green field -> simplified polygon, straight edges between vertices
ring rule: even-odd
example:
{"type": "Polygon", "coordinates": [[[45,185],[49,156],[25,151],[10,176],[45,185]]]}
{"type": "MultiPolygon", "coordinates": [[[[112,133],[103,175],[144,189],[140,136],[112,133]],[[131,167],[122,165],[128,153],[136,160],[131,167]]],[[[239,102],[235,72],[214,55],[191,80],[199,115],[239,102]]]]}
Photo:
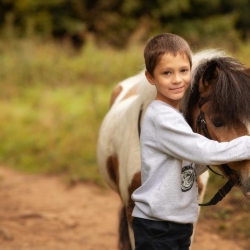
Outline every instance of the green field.
{"type": "Polygon", "coordinates": [[[100,124],[109,107],[110,94],[113,88],[119,81],[140,71],[143,66],[142,59],[142,47],[131,48],[125,51],[115,51],[108,48],[98,49],[89,41],[80,52],[75,52],[68,48],[54,43],[46,43],[24,40],[0,44],[1,85],[0,100],[1,109],[0,116],[0,136],[1,140],[0,149],[0,163],[28,172],[56,174],[64,174],[68,179],[89,180],[102,184],[100,178],[96,162],[96,143],[100,124]]]}

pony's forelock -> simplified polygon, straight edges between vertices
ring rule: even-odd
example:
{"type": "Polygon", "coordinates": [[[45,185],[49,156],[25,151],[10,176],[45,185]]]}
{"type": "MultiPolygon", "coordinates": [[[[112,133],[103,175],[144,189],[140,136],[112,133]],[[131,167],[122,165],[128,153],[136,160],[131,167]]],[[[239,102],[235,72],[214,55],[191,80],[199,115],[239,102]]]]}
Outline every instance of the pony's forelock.
{"type": "Polygon", "coordinates": [[[241,120],[249,120],[250,108],[249,96],[250,92],[250,76],[246,73],[244,65],[234,58],[221,53],[216,55],[216,50],[209,59],[203,58],[199,54],[199,66],[195,61],[193,72],[191,87],[189,92],[185,97],[186,99],[183,106],[183,112],[189,122],[191,118],[189,113],[197,103],[200,97],[198,85],[201,78],[203,77],[206,70],[210,65],[215,64],[218,71],[218,77],[215,84],[213,84],[213,88],[209,97],[211,103],[210,108],[211,112],[220,114],[228,124],[231,124],[241,120]]]}

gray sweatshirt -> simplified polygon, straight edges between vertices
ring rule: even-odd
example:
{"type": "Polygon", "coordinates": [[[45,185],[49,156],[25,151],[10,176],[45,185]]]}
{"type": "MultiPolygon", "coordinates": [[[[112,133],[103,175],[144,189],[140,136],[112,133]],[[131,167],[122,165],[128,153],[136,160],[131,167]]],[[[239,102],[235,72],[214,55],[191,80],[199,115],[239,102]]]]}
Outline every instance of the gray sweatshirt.
{"type": "Polygon", "coordinates": [[[140,140],[141,144],[141,164],[142,184],[132,195],[135,205],[132,215],[136,217],[154,220],[159,220],[170,221],[178,223],[193,223],[197,220],[198,214],[198,197],[197,174],[204,172],[195,164],[206,165],[218,165],[230,162],[250,159],[250,136],[243,136],[228,142],[220,142],[210,140],[203,136],[193,132],[181,113],[177,110],[162,101],[155,100],[149,106],[146,111],[143,121],[140,140]]]}

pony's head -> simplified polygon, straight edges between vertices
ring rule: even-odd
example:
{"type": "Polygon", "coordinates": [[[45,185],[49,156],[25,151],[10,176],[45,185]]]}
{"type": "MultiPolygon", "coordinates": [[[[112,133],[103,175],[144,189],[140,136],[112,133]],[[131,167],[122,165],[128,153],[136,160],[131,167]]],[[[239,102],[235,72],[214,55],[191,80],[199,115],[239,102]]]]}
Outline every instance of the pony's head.
{"type": "MultiPolygon", "coordinates": [[[[249,135],[250,129],[250,79],[249,70],[244,67],[239,61],[231,57],[221,56],[202,61],[197,67],[194,72],[192,85],[186,107],[183,111],[188,122],[193,129],[195,131],[206,136],[204,130],[203,130],[197,126],[197,118],[201,111],[204,115],[204,118],[206,122],[207,134],[214,140],[221,142],[229,141],[240,136],[249,135]]],[[[239,184],[245,196],[250,199],[250,161],[246,160],[247,161],[228,163],[229,167],[239,173],[239,184]]],[[[224,175],[226,175],[225,171],[220,167],[224,175]]]]}

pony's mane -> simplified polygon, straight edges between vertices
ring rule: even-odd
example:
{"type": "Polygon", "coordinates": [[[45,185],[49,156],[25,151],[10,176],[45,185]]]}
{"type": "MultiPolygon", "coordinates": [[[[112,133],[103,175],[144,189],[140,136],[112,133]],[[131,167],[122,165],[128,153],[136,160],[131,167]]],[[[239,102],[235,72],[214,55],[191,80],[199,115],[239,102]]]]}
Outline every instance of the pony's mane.
{"type": "Polygon", "coordinates": [[[250,77],[246,71],[244,65],[234,58],[229,56],[220,56],[207,59],[202,59],[195,69],[193,73],[193,77],[191,85],[191,89],[187,97],[186,104],[183,111],[188,121],[190,122],[190,113],[193,108],[198,102],[200,93],[198,88],[199,82],[207,68],[212,65],[216,65],[219,73],[215,84],[213,84],[212,94],[208,97],[211,102],[210,111],[221,115],[227,124],[231,124],[243,119],[249,120],[250,116],[250,77]]]}

